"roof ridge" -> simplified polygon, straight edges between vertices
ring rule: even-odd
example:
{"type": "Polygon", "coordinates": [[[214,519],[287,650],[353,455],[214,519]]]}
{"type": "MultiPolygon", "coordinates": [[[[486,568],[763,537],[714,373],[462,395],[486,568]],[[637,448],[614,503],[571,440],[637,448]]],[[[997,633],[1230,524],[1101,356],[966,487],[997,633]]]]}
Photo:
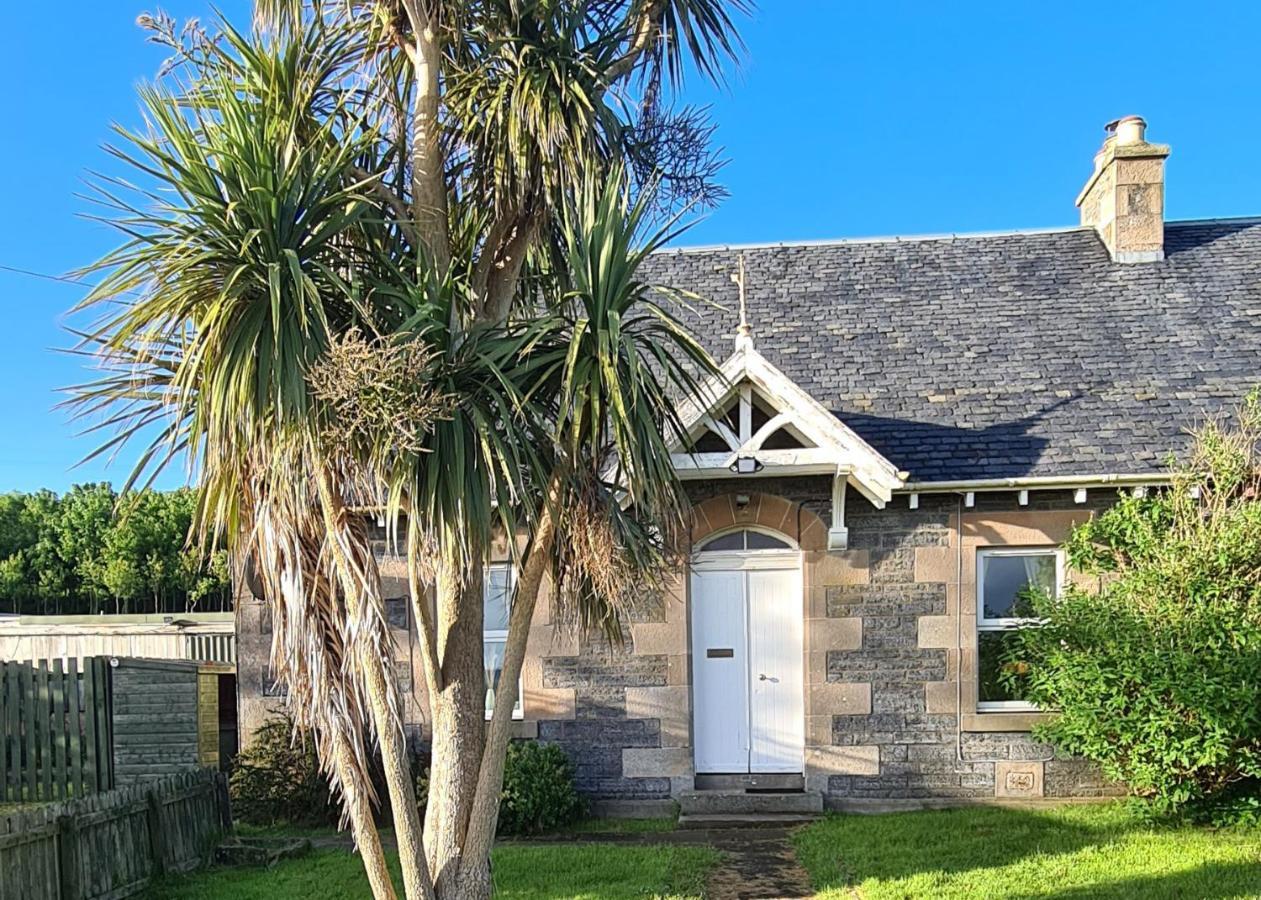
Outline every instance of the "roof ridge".
{"type": "Polygon", "coordinates": [[[1261,224],[1261,215],[1252,215],[1250,216],[1218,217],[1213,217],[1194,219],[1186,219],[1170,220],[1166,222],[1166,226],[1229,224],[1261,224]]]}
{"type": "MultiPolygon", "coordinates": [[[[978,239],[1000,237],[1045,235],[1094,231],[1090,226],[1077,225],[1037,228],[876,236],[715,244],[668,247],[655,251],[653,255],[697,253],[721,251],[808,247],[822,247],[860,244],[910,243],[978,239]]],[[[1221,224],[1261,224],[1261,216],[1239,216],[1196,219],[1168,220],[1165,227],[1195,226],[1221,224]]]]}

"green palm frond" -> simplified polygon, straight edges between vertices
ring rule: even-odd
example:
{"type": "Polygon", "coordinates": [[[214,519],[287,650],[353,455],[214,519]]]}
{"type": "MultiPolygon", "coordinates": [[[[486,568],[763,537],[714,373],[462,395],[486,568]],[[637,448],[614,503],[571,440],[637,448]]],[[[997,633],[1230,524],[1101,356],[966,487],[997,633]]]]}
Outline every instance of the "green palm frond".
{"type": "Polygon", "coordinates": [[[699,298],[643,280],[641,268],[649,256],[678,233],[673,222],[652,230],[645,225],[653,200],[647,193],[632,201],[619,169],[605,180],[584,185],[567,207],[562,226],[562,254],[547,273],[552,279],[548,313],[534,322],[541,335],[536,369],[538,385],[529,396],[547,397],[544,411],[554,472],[565,474],[560,514],[564,537],[557,548],[555,577],[560,589],[554,615],[581,628],[597,627],[618,641],[629,609],[663,586],[670,572],[677,570],[677,553],[687,502],[672,464],[671,443],[684,432],[676,410],[678,396],[698,389],[698,379],[718,371],[713,360],[675,317],[670,308],[699,298]]]}
{"type": "Polygon", "coordinates": [[[283,41],[239,34],[226,26],[214,63],[200,70],[192,85],[141,89],[147,129],[120,133],[121,145],[110,151],[133,170],[138,187],[116,178],[99,184],[104,220],[122,232],[126,241],[89,270],[100,279],[78,309],[98,315],[79,347],[102,361],[101,377],[75,388],[69,403],[109,433],[99,452],[115,452],[133,440],[146,441],[132,479],[151,477],[184,451],[200,480],[198,525],[205,540],[224,534],[238,556],[258,559],[276,619],[274,668],[303,712],[299,721],[316,732],[326,764],[331,765],[348,738],[358,761],[341,772],[357,781],[354,797],[368,797],[363,686],[349,660],[380,649],[372,608],[357,620],[348,616],[327,549],[330,541],[357,537],[331,534],[320,519],[312,480],[326,462],[317,451],[322,411],[311,390],[310,373],[335,338],[401,312],[373,306],[372,276],[390,267],[397,242],[358,165],[377,137],[344,104],[345,59],[354,40],[303,39],[283,41]]]}
{"type": "MultiPolygon", "coordinates": [[[[722,82],[724,66],[738,60],[745,49],[732,20],[732,11],[742,15],[749,15],[755,6],[750,0],[664,0],[655,4],[656,22],[660,36],[652,51],[652,64],[663,67],[673,85],[681,85],[686,68],[689,64],[706,77],[716,82],[722,82]]],[[[644,5],[649,5],[652,0],[645,0],[644,5]]]]}
{"type": "Polygon", "coordinates": [[[698,297],[668,286],[654,285],[643,281],[639,270],[648,257],[678,234],[676,218],[644,235],[652,200],[650,192],[631,200],[619,169],[604,182],[586,185],[567,210],[564,221],[563,306],[570,334],[569,349],[561,384],[556,438],[576,456],[588,445],[588,466],[603,466],[613,457],[618,483],[633,504],[653,508],[661,491],[670,507],[678,483],[670,462],[669,444],[683,432],[674,398],[698,390],[698,379],[717,370],[713,360],[666,306],[698,301],[698,297]]]}
{"type": "Polygon", "coordinates": [[[472,18],[454,57],[454,74],[447,87],[446,99],[455,141],[469,149],[467,174],[478,196],[487,198],[498,208],[541,200],[544,196],[558,202],[563,193],[609,159],[622,125],[618,112],[605,95],[602,73],[610,61],[607,51],[596,51],[584,41],[585,19],[581,4],[497,0],[484,5],[495,12],[472,18]]]}
{"type": "Polygon", "coordinates": [[[79,307],[101,313],[86,339],[115,370],[109,377],[82,389],[83,409],[100,411],[112,395],[125,402],[138,402],[118,367],[150,367],[160,359],[165,380],[161,396],[148,397],[187,432],[183,442],[200,453],[240,444],[243,429],[263,421],[271,428],[301,427],[310,409],[304,374],[323,351],[331,334],[347,329],[361,317],[355,306],[359,274],[371,252],[370,236],[382,216],[354,175],[356,157],[373,136],[367,131],[324,116],[303,103],[319,101],[323,78],[339,78],[335,66],[310,68],[310,55],[290,47],[281,53],[245,43],[234,74],[227,67],[200,84],[195,101],[152,86],[141,89],[148,125],[147,133],[120,132],[126,144],[110,150],[152,186],[125,196],[118,180],[100,186],[110,222],[129,238],[90,270],[102,279],[79,307]]]}

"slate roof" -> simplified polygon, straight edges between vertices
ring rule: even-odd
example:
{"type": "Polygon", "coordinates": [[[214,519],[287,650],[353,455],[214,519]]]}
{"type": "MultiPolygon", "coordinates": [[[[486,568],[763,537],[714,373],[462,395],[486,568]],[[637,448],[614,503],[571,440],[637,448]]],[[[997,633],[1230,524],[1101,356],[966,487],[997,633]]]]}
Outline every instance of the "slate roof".
{"type": "Polygon", "coordinates": [[[732,352],[739,295],[732,279],[740,253],[745,257],[747,307],[757,349],[917,482],[1032,476],[1158,473],[1167,455],[1185,448],[1187,428],[1234,405],[1261,380],[1261,219],[1168,222],[1165,261],[1145,264],[1114,264],[1092,229],[1079,228],[1040,232],[670,250],[658,253],[648,264],[651,280],[687,288],[722,305],[682,317],[719,361],[732,352]]]}

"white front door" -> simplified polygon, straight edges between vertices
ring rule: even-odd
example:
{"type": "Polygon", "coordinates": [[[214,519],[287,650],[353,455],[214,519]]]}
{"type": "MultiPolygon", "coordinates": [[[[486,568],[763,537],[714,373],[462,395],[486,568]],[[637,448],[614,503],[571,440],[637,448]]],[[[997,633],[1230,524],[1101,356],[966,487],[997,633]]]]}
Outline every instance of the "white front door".
{"type": "Polygon", "coordinates": [[[696,771],[700,773],[802,773],[804,745],[802,583],[799,553],[750,554],[705,560],[695,566],[692,578],[693,697],[696,771]]]}

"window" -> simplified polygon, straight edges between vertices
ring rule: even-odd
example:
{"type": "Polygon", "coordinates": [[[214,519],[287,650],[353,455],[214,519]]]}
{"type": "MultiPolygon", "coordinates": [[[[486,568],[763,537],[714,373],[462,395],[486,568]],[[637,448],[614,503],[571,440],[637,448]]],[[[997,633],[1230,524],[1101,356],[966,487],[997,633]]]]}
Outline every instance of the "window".
{"type": "Polygon", "coordinates": [[[762,550],[788,550],[792,549],[788,542],[780,538],[762,532],[744,529],[726,533],[713,538],[708,541],[699,548],[700,552],[762,550]]]}
{"type": "MultiPolygon", "coordinates": [[[[485,715],[489,719],[493,710],[495,695],[502,669],[508,632],[509,613],[515,579],[512,564],[501,563],[488,566],[484,579],[483,594],[484,605],[483,640],[483,662],[485,677],[485,715]]],[[[513,718],[521,718],[523,714],[521,687],[518,683],[517,699],[513,711],[513,718]]]]}
{"type": "Polygon", "coordinates": [[[1004,664],[1004,653],[1018,629],[1036,624],[1029,603],[1030,590],[1058,594],[1062,578],[1062,556],[1055,548],[1023,549],[985,549],[977,552],[977,609],[978,709],[983,711],[1024,710],[1033,708],[1022,696],[1018,685],[1013,689],[1003,684],[1001,675],[1020,663],[1004,664]]]}

